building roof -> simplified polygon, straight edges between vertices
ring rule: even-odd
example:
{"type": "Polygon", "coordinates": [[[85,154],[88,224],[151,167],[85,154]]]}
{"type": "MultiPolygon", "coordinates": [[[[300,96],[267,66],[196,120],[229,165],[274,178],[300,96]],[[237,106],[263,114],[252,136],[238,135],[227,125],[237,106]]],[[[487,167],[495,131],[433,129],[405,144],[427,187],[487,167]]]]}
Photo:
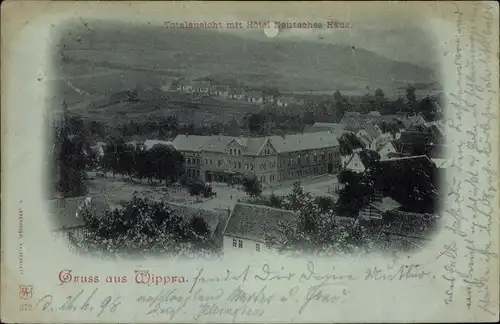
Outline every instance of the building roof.
{"type": "Polygon", "coordinates": [[[371,140],[372,140],[378,137],[381,133],[376,129],[375,125],[371,124],[370,124],[366,126],[365,130],[366,132],[369,136],[371,140]]]}
{"type": "Polygon", "coordinates": [[[208,230],[211,236],[214,234],[221,220],[224,221],[227,217],[227,212],[217,211],[213,210],[209,210],[178,204],[173,203],[169,203],[169,204],[174,212],[182,217],[185,222],[189,223],[194,217],[198,217],[204,220],[207,225],[208,230]]]}
{"type": "Polygon", "coordinates": [[[258,242],[265,242],[266,235],[276,236],[278,231],[278,225],[280,221],[286,222],[292,224],[297,221],[297,214],[291,211],[287,210],[273,208],[265,206],[241,203],[237,203],[234,208],[230,216],[226,227],[224,231],[224,235],[238,238],[247,239],[258,242]]]}
{"type": "Polygon", "coordinates": [[[206,136],[192,135],[179,135],[174,139],[173,144],[176,149],[180,151],[204,151],[225,153],[228,143],[234,140],[243,148],[242,155],[257,155],[267,139],[278,153],[292,152],[297,151],[323,148],[330,147],[334,147],[339,145],[337,138],[341,136],[342,132],[327,131],[322,132],[293,134],[281,136],[277,135],[266,137],[235,137],[219,135],[206,136]]]}
{"type": "Polygon", "coordinates": [[[379,201],[375,201],[370,204],[372,207],[382,212],[385,212],[393,210],[398,208],[402,205],[390,197],[384,197],[379,201]]]}
{"type": "Polygon", "coordinates": [[[380,112],[376,111],[371,111],[367,114],[371,116],[376,116],[380,117],[381,116],[380,112]]]}
{"type": "Polygon", "coordinates": [[[144,145],[146,149],[150,149],[154,147],[156,145],[161,145],[172,146],[175,144],[171,141],[155,140],[146,140],[144,143],[144,145]]]}
{"type": "Polygon", "coordinates": [[[197,88],[209,88],[210,86],[210,82],[208,81],[194,81],[191,83],[192,87],[197,88]]]}
{"type": "Polygon", "coordinates": [[[239,88],[232,88],[229,90],[229,94],[236,95],[240,95],[244,93],[243,89],[239,88]]]}
{"type": "Polygon", "coordinates": [[[296,102],[297,101],[293,98],[295,97],[279,97],[279,99],[278,100],[283,103],[288,104],[292,104],[296,102]]]}
{"type": "Polygon", "coordinates": [[[229,89],[230,88],[226,85],[219,85],[215,86],[215,91],[223,92],[227,92],[229,89]]]}
{"type": "Polygon", "coordinates": [[[247,97],[252,98],[262,98],[263,96],[263,95],[262,91],[251,91],[247,92],[247,97]]]}
{"type": "Polygon", "coordinates": [[[100,218],[100,217],[104,216],[105,212],[110,209],[109,203],[104,195],[91,195],[91,196],[67,198],[60,198],[49,200],[50,208],[54,218],[54,230],[64,230],[82,227],[85,225],[83,218],[78,216],[82,209],[90,206],[96,213],[96,217],[100,218]],[[84,204],[87,200],[88,205],[84,204]]]}
{"type": "Polygon", "coordinates": [[[270,142],[277,151],[279,153],[291,152],[305,150],[324,148],[338,146],[339,144],[338,139],[342,134],[342,132],[328,131],[323,132],[307,133],[286,135],[284,136],[270,136],[270,142]]]}
{"type": "Polygon", "coordinates": [[[347,127],[346,126],[345,124],[335,123],[329,123],[315,122],[313,125],[313,127],[323,127],[332,129],[337,130],[343,130],[347,127]]]}

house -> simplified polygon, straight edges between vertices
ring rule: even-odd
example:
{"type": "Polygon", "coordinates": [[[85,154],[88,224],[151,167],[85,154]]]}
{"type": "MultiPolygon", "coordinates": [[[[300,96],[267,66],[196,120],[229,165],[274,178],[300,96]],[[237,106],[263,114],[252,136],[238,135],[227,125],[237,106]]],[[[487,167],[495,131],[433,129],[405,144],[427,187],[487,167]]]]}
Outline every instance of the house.
{"type": "Polygon", "coordinates": [[[192,86],[188,81],[184,79],[181,79],[177,81],[176,91],[187,92],[191,92],[192,90],[192,86]]]}
{"type": "Polygon", "coordinates": [[[156,145],[163,145],[171,147],[175,147],[174,146],[172,141],[154,140],[149,140],[149,139],[145,141],[142,147],[146,150],[148,150],[152,148],[156,145]]]}
{"type": "Polygon", "coordinates": [[[262,91],[249,91],[246,95],[247,100],[249,103],[258,104],[262,104],[264,101],[264,99],[262,91]]]}
{"type": "Polygon", "coordinates": [[[395,141],[388,141],[377,150],[381,157],[381,159],[386,159],[400,154],[400,150],[399,152],[398,149],[401,148],[398,144],[400,142],[393,140],[395,141]]]}
{"type": "Polygon", "coordinates": [[[132,147],[136,150],[141,150],[145,149],[144,142],[140,141],[131,141],[126,143],[128,144],[127,145],[132,147]]]}
{"type": "Polygon", "coordinates": [[[216,86],[215,86],[212,91],[212,94],[220,97],[227,98],[229,97],[229,93],[230,91],[228,86],[220,85],[216,86]]]}
{"type": "Polygon", "coordinates": [[[292,104],[295,104],[296,102],[294,98],[292,97],[279,97],[278,99],[277,97],[277,102],[276,102],[278,107],[286,107],[292,104]]]}
{"type": "Polygon", "coordinates": [[[228,98],[238,100],[243,100],[246,98],[244,90],[239,88],[233,88],[229,90],[228,98]]]}
{"type": "Polygon", "coordinates": [[[359,151],[357,151],[353,153],[353,154],[341,157],[342,163],[342,167],[346,170],[352,171],[354,172],[361,173],[365,171],[366,170],[366,166],[361,159],[360,154],[359,156],[359,151]]]}
{"type": "Polygon", "coordinates": [[[195,217],[203,220],[207,226],[208,233],[207,234],[208,239],[215,244],[218,249],[222,249],[223,241],[223,230],[226,226],[230,214],[230,210],[210,210],[179,204],[171,203],[170,201],[169,206],[177,215],[182,215],[185,224],[190,224],[195,217]]]}
{"type": "Polygon", "coordinates": [[[360,220],[365,221],[382,221],[383,217],[386,213],[397,209],[401,207],[401,204],[389,197],[381,197],[379,192],[373,196],[370,202],[360,209],[358,216],[360,220]]]}
{"type": "Polygon", "coordinates": [[[56,198],[49,201],[50,209],[52,215],[53,225],[52,231],[56,234],[64,234],[70,232],[74,234],[78,234],[85,230],[85,220],[82,213],[85,209],[90,209],[94,211],[97,218],[104,217],[106,212],[112,208],[104,195],[91,195],[91,196],[68,198],[56,198]]]}
{"type": "Polygon", "coordinates": [[[192,92],[196,93],[205,94],[210,94],[210,92],[211,86],[209,81],[193,81],[191,84],[192,88],[192,92]]]}
{"type": "Polygon", "coordinates": [[[99,158],[100,158],[104,157],[105,153],[105,145],[99,145],[97,144],[92,146],[91,145],[90,149],[95,152],[98,157],[99,158]]]}
{"type": "Polygon", "coordinates": [[[292,227],[299,217],[292,211],[251,204],[241,203],[237,203],[230,215],[226,227],[223,232],[223,250],[225,254],[246,252],[255,253],[269,252],[273,250],[266,247],[266,241],[272,240],[278,237],[280,222],[292,227]]]}

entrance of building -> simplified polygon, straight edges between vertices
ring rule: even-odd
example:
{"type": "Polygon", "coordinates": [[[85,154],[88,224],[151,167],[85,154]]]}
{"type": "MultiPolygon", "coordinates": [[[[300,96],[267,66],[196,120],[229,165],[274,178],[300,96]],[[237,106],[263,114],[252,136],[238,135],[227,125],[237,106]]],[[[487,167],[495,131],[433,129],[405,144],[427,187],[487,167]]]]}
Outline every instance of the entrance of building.
{"type": "Polygon", "coordinates": [[[327,168],[328,173],[333,173],[333,163],[329,162],[331,163],[328,163],[327,168]]]}

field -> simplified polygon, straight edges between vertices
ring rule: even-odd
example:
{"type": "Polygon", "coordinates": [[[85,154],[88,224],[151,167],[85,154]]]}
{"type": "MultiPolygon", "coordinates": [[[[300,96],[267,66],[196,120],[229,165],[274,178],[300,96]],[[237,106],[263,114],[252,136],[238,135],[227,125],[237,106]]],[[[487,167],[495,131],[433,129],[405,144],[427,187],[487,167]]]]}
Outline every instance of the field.
{"type": "MultiPolygon", "coordinates": [[[[93,172],[88,173],[90,180],[86,181],[91,194],[105,194],[112,207],[118,207],[131,200],[134,192],[142,194],[152,199],[166,199],[171,202],[182,204],[190,205],[209,210],[233,208],[238,199],[246,197],[244,191],[236,187],[230,187],[223,183],[212,183],[213,191],[217,193],[216,197],[205,199],[193,197],[189,196],[186,190],[175,186],[169,187],[149,185],[145,180],[142,184],[137,180],[131,180],[118,175],[114,179],[110,173],[107,178],[98,176],[93,172]]],[[[337,195],[330,192],[337,181],[336,175],[327,174],[300,180],[305,192],[309,192],[314,196],[329,196],[336,199],[337,195]]],[[[291,193],[294,181],[288,181],[271,188],[265,188],[262,195],[269,195],[273,193],[277,195],[285,195],[291,193]]]]}

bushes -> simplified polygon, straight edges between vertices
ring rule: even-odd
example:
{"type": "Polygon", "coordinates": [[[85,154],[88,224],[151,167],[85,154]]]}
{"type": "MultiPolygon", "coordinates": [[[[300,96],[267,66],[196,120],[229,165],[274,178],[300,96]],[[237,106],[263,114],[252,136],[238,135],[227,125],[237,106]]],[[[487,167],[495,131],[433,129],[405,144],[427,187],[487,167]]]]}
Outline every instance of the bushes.
{"type": "Polygon", "coordinates": [[[103,251],[117,253],[164,251],[170,251],[175,250],[182,246],[187,249],[196,250],[202,248],[212,249],[212,245],[207,224],[202,217],[194,217],[189,220],[175,212],[168,203],[153,201],[146,198],[134,197],[126,206],[107,213],[102,217],[98,218],[93,210],[85,210],[83,214],[87,229],[86,233],[76,244],[88,251],[103,251]]]}

